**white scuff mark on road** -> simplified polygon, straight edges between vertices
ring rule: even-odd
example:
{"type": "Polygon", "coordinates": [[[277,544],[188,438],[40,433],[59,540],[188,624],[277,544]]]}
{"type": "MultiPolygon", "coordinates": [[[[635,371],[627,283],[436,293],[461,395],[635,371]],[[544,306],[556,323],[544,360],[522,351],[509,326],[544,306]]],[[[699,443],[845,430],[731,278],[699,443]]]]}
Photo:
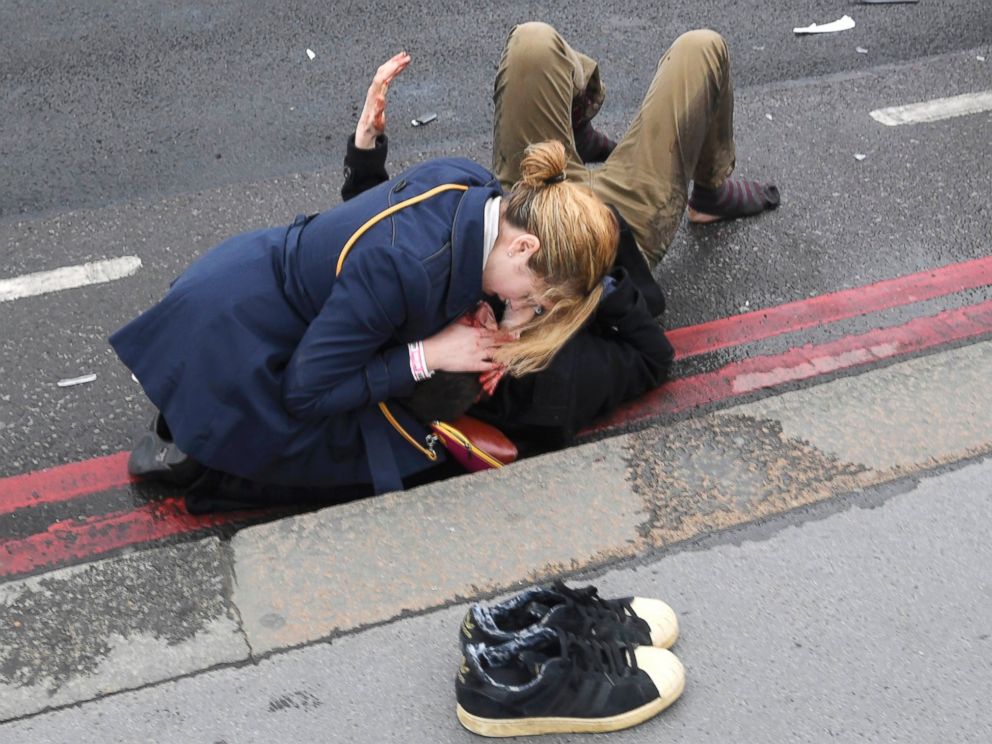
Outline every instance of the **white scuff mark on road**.
{"type": "Polygon", "coordinates": [[[141,267],[141,259],[135,256],[126,256],[118,258],[97,261],[19,276],[0,280],[0,302],[113,281],[132,275],[141,267]]]}
{"type": "Polygon", "coordinates": [[[71,378],[62,379],[57,382],[57,387],[69,387],[89,383],[95,381],[98,376],[94,373],[90,373],[82,376],[71,378]]]}
{"type": "Polygon", "coordinates": [[[922,102],[874,110],[869,113],[871,117],[882,124],[890,126],[938,121],[944,119],[992,110],[992,91],[984,91],[922,102]]]}

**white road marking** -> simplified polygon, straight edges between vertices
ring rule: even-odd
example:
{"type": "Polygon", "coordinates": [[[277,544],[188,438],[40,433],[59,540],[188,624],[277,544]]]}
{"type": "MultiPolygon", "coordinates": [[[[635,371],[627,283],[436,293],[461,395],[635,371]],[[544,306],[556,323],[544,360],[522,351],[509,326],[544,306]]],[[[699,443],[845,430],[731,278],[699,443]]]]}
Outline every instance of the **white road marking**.
{"type": "Polygon", "coordinates": [[[109,282],[132,275],[141,267],[141,259],[135,256],[126,256],[118,258],[103,260],[0,280],[0,302],[85,286],[109,282]]]}
{"type": "Polygon", "coordinates": [[[992,110],[992,91],[984,91],[900,106],[878,109],[870,112],[870,116],[882,124],[889,126],[936,121],[949,118],[992,110]]]}

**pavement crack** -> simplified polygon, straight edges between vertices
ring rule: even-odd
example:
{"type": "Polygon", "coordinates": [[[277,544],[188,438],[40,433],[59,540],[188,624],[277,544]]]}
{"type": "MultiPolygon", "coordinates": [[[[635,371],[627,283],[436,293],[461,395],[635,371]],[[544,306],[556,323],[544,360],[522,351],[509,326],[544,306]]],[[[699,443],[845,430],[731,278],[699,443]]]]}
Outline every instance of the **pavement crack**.
{"type": "Polygon", "coordinates": [[[244,642],[248,652],[247,660],[253,664],[258,664],[258,657],[253,647],[245,625],[242,613],[234,598],[234,589],[237,583],[237,576],[234,549],[229,538],[221,541],[220,548],[224,566],[223,581],[224,595],[233,614],[238,633],[244,642]]]}

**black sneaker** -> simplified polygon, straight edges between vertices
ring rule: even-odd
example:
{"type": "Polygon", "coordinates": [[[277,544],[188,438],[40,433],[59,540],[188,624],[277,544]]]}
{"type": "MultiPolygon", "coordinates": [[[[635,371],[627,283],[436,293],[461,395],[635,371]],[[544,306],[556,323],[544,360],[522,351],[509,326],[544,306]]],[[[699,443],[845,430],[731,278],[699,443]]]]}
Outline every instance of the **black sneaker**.
{"type": "Polygon", "coordinates": [[[615,638],[607,640],[585,639],[546,626],[522,633],[513,640],[499,646],[469,645],[456,680],[457,715],[462,726],[482,736],[499,737],[554,733],[590,733],[614,731],[639,724],[664,710],[682,694],[685,681],[683,665],[670,651],[644,646],[635,647],[615,638]]]}
{"type": "Polygon", "coordinates": [[[670,648],[678,637],[678,620],[672,608],[661,600],[637,597],[609,600],[600,599],[595,586],[573,589],[559,581],[548,587],[530,589],[498,604],[487,607],[480,604],[472,605],[459,630],[462,648],[472,643],[499,644],[510,641],[524,631],[539,627],[558,628],[576,636],[594,638],[615,635],[627,643],[670,648]]]}
{"type": "Polygon", "coordinates": [[[131,475],[145,479],[161,481],[184,487],[190,485],[204,473],[205,467],[181,451],[172,440],[171,435],[161,413],[157,413],[146,433],[137,442],[128,460],[128,471],[131,475]]]}

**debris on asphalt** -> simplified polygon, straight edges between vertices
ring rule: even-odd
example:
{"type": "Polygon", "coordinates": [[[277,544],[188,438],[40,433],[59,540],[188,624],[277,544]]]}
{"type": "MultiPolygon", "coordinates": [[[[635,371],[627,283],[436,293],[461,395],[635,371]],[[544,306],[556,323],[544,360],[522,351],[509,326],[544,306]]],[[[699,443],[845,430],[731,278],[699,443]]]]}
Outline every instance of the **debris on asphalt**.
{"type": "Polygon", "coordinates": [[[411,125],[415,127],[425,125],[437,119],[437,113],[431,112],[416,118],[411,121],[411,125]]]}
{"type": "Polygon", "coordinates": [[[869,50],[866,48],[859,46],[855,48],[858,54],[868,54],[869,50]]]}
{"type": "Polygon", "coordinates": [[[855,152],[854,157],[857,161],[862,161],[866,159],[866,154],[860,153],[856,153],[855,152]]]}
{"type": "Polygon", "coordinates": [[[977,57],[976,55],[976,60],[981,62],[985,62],[987,57],[979,55],[977,57]]]}
{"type": "Polygon", "coordinates": [[[95,373],[91,373],[77,377],[61,379],[56,384],[60,387],[69,387],[92,382],[96,380],[97,376],[95,373]]]}
{"type": "Polygon", "coordinates": [[[764,117],[770,121],[774,120],[773,119],[773,115],[769,113],[766,113],[764,117]]]}
{"type": "Polygon", "coordinates": [[[894,4],[898,3],[907,4],[914,4],[919,2],[919,0],[858,0],[863,4],[894,4]]]}
{"type": "Polygon", "coordinates": [[[306,48],[306,53],[308,57],[311,61],[315,59],[316,54],[310,48],[306,48]]]}
{"type": "Polygon", "coordinates": [[[793,29],[794,34],[798,35],[807,34],[830,33],[838,32],[855,28],[855,21],[849,16],[845,15],[836,21],[820,25],[814,23],[806,27],[797,27],[793,29]]]}
{"type": "Polygon", "coordinates": [[[762,51],[766,50],[764,45],[759,45],[761,46],[752,46],[753,51],[762,51]]]}

